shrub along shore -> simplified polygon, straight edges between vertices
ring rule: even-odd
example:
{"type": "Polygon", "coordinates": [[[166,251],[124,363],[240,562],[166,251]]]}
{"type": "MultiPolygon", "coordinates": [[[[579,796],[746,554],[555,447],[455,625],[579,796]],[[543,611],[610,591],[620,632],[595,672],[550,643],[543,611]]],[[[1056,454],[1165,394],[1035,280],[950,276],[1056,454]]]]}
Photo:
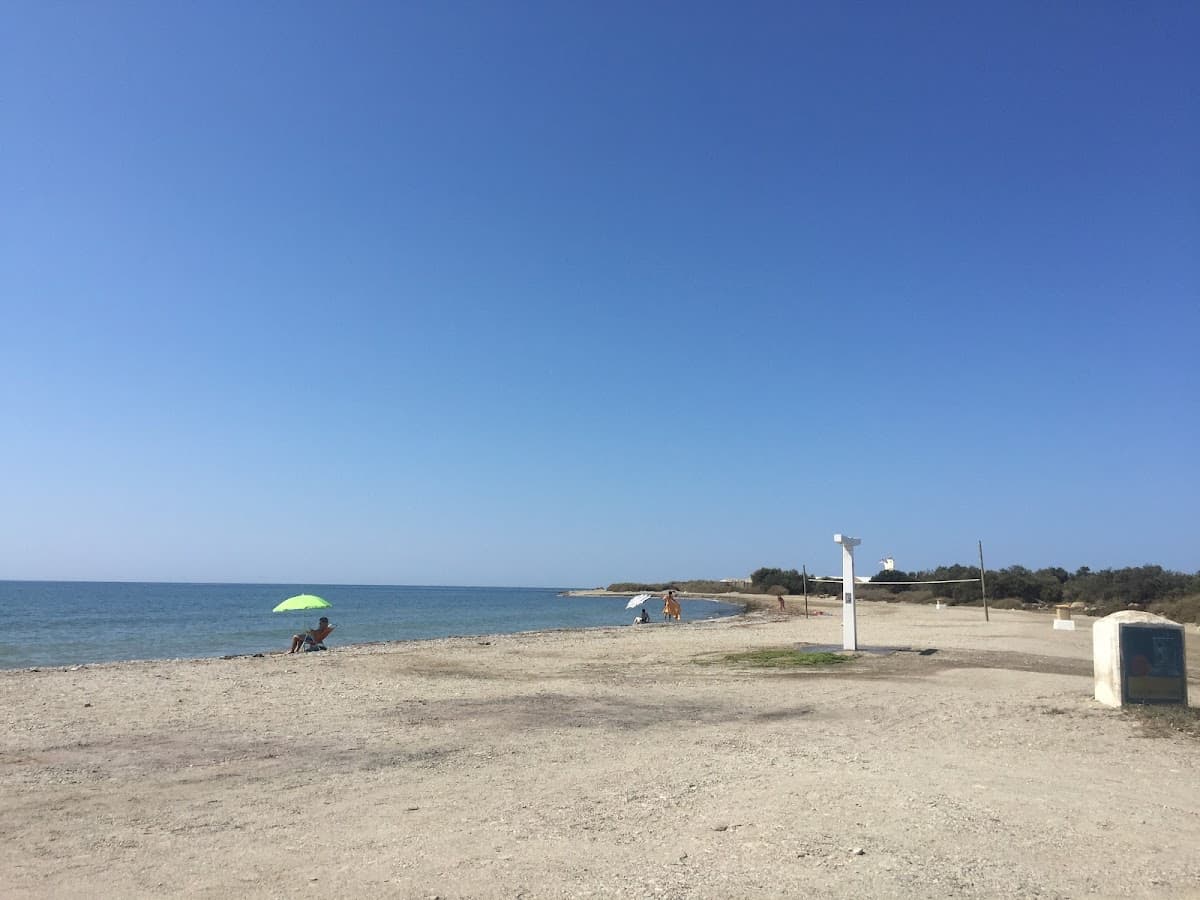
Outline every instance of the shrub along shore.
{"type": "MultiPolygon", "coordinates": [[[[1084,566],[1071,573],[1059,566],[1033,570],[1020,566],[984,571],[988,604],[997,608],[1039,609],[1067,603],[1101,616],[1130,607],[1148,610],[1179,622],[1200,622],[1200,572],[1191,574],[1168,570],[1156,565],[1094,571],[1084,566]]],[[[952,605],[982,605],[978,566],[948,565],[922,571],[881,571],[871,578],[875,582],[901,582],[897,584],[859,585],[855,593],[864,600],[901,601],[916,603],[941,602],[952,605]],[[953,584],[907,584],[903,582],[949,581],[955,579],[977,579],[972,582],[953,584]]],[[[653,583],[627,582],[611,584],[606,590],[616,593],[661,592],[672,589],[683,594],[729,594],[736,602],[740,594],[749,605],[753,596],[799,595],[805,591],[805,577],[800,571],[764,567],[753,572],[749,584],[696,579],[685,579],[653,583]]],[[[830,593],[829,582],[817,581],[809,576],[806,589],[810,595],[830,593]]]]}

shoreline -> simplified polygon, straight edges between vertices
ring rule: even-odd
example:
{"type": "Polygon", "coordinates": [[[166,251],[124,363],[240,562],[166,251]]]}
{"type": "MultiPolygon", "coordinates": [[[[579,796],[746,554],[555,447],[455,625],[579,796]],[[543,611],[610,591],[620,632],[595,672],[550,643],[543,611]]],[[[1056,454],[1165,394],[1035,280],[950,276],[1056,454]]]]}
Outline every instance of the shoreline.
{"type": "MultiPolygon", "coordinates": [[[[786,609],[780,612],[775,595],[734,593],[718,595],[675,592],[683,600],[709,600],[742,607],[738,612],[677,623],[666,623],[652,619],[648,626],[677,628],[748,617],[763,613],[782,618],[797,617],[803,620],[802,596],[785,595],[786,609]]],[[[260,651],[206,656],[143,657],[131,659],[9,667],[0,667],[0,678],[12,673],[30,672],[77,671],[137,664],[214,662],[241,659],[286,657],[290,655],[285,648],[260,651]]],[[[619,631],[632,626],[625,624],[605,624],[508,631],[467,633],[434,637],[406,638],[338,644],[318,655],[371,647],[397,647],[446,641],[491,639],[512,635],[529,635],[602,632],[615,629],[619,631]]],[[[809,595],[809,606],[819,610],[810,617],[827,616],[827,610],[841,610],[836,595],[809,595]]],[[[561,593],[562,597],[633,597],[634,593],[609,591],[602,589],[580,589],[561,593]]],[[[932,607],[927,604],[909,604],[902,601],[859,600],[860,609],[865,605],[932,607]]],[[[1050,615],[1050,610],[1025,610],[1028,615],[1050,615]]],[[[982,610],[977,606],[963,604],[956,607],[962,610],[982,610]]],[[[840,623],[840,615],[834,617],[840,623]]]]}
{"type": "MultiPolygon", "coordinates": [[[[119,660],[42,664],[30,666],[0,666],[0,676],[8,672],[66,670],[75,670],[132,663],[174,662],[178,663],[196,661],[285,656],[289,655],[286,649],[269,649],[265,650],[203,656],[185,656],[143,657],[119,660]]],[[[433,637],[405,638],[381,641],[360,641],[352,643],[336,643],[328,652],[375,645],[405,644],[461,638],[467,639],[484,638],[509,634],[533,634],[576,631],[581,632],[627,627],[627,624],[612,623],[593,625],[565,626],[517,631],[485,631],[433,637]]],[[[686,621],[679,625],[688,625],[712,620],[739,617],[753,611],[753,607],[722,598],[710,598],[729,605],[742,607],[739,611],[723,615],[686,621]]],[[[581,592],[576,596],[587,597],[630,597],[634,595],[601,591],[597,592],[581,592]]],[[[692,595],[683,599],[710,599],[706,596],[692,595]]]]}
{"type": "MultiPolygon", "coordinates": [[[[784,595],[786,609],[779,611],[776,595],[733,593],[716,595],[675,592],[683,600],[709,600],[742,607],[738,612],[677,623],[665,623],[653,619],[645,626],[680,628],[767,614],[778,619],[798,618],[804,620],[802,595],[784,595]]],[[[377,648],[400,647],[458,640],[475,641],[513,636],[528,636],[574,633],[585,634],[630,628],[629,624],[582,625],[515,631],[497,631],[336,644],[330,650],[315,654],[297,654],[302,657],[344,652],[359,648],[377,648]]],[[[242,659],[288,657],[286,648],[260,651],[206,656],[147,657],[118,660],[9,667],[0,667],[0,678],[16,673],[81,671],[130,665],[173,664],[229,661],[242,659]]],[[[809,595],[809,606],[818,610],[808,618],[831,618],[840,623],[840,604],[835,594],[809,595]],[[829,617],[829,610],[834,610],[838,613],[829,617]]],[[[633,593],[608,591],[604,589],[582,589],[563,592],[562,597],[633,597],[633,593]]],[[[883,601],[858,599],[859,610],[875,604],[884,607],[895,606],[934,610],[933,605],[908,603],[902,600],[883,601]]],[[[1050,619],[1054,613],[1052,609],[1040,610],[1005,610],[1050,619]]],[[[942,608],[982,612],[982,607],[970,603],[942,608]]],[[[1075,612],[1077,619],[1091,618],[1075,612]]],[[[989,611],[994,615],[1002,610],[993,608],[989,611]]],[[[1191,626],[1184,624],[1185,634],[1191,626]]],[[[836,643],[841,643],[840,631],[836,643]]]]}

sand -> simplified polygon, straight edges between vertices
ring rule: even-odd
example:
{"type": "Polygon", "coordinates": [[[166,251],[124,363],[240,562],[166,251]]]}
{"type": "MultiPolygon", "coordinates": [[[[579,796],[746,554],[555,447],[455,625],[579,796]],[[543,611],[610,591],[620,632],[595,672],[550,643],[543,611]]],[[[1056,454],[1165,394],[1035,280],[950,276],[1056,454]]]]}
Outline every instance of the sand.
{"type": "MultiPolygon", "coordinates": [[[[956,609],[861,603],[858,632],[863,645],[910,648],[893,654],[866,654],[835,670],[767,671],[719,662],[724,653],[805,643],[841,644],[837,607],[810,619],[761,611],[722,621],[343,647],[316,654],[91,665],[83,668],[0,672],[0,831],[0,894],[6,897],[666,897],[1200,897],[1200,741],[1181,736],[1147,737],[1136,717],[1092,700],[1089,618],[1074,632],[1054,631],[1046,614],[956,609]]],[[[1195,630],[1189,626],[1191,673],[1200,674],[1195,630]]]]}

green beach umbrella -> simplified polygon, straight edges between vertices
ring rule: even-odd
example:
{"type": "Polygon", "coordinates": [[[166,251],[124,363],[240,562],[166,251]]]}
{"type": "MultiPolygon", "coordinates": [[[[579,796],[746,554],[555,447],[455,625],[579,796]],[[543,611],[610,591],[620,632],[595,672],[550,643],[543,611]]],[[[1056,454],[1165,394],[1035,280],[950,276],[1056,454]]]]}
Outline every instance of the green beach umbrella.
{"type": "Polygon", "coordinates": [[[274,608],[272,612],[310,610],[331,607],[330,603],[318,596],[309,594],[301,594],[289,598],[280,603],[274,608]]]}

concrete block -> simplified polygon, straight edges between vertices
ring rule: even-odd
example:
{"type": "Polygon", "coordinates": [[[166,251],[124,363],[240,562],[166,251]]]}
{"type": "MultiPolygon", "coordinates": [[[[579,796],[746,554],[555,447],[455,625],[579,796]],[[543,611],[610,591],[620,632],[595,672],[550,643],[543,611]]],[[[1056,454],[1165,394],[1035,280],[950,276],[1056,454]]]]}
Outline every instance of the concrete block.
{"type": "Polygon", "coordinates": [[[1186,655],[1183,625],[1147,612],[1130,610],[1116,613],[1098,620],[1093,627],[1094,690],[1096,700],[1110,706],[1118,707],[1131,703],[1167,703],[1187,705],[1186,655]]]}

